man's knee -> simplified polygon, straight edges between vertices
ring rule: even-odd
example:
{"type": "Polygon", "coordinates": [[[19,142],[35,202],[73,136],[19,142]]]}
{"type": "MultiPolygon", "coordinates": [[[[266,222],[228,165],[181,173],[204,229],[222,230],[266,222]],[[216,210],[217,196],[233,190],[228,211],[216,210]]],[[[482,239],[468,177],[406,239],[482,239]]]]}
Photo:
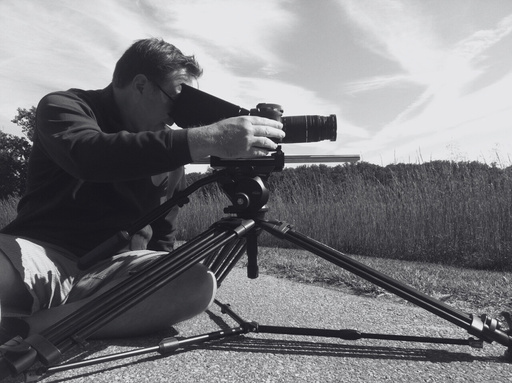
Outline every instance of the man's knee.
{"type": "Polygon", "coordinates": [[[190,289],[189,301],[196,301],[198,306],[203,306],[201,312],[207,309],[213,302],[217,289],[217,282],[214,274],[205,266],[201,264],[197,264],[190,269],[189,271],[184,273],[184,277],[188,278],[188,283],[191,284],[190,289]]]}
{"type": "Polygon", "coordinates": [[[166,291],[162,295],[166,296],[161,303],[164,305],[169,305],[176,314],[176,318],[182,316],[182,320],[192,317],[206,310],[213,302],[217,289],[217,283],[214,274],[205,266],[201,264],[197,264],[179,276],[163,289],[166,291]]]}
{"type": "Polygon", "coordinates": [[[99,338],[141,335],[164,329],[174,324],[184,321],[204,312],[214,300],[217,288],[215,276],[208,268],[200,264],[196,264],[163,287],[155,293],[127,311],[107,325],[93,336],[99,338]]]}

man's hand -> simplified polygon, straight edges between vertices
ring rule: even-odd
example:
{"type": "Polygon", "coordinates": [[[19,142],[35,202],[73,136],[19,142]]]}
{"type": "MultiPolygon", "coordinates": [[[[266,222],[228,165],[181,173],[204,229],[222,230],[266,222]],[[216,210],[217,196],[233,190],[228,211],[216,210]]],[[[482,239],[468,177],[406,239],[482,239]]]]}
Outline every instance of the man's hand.
{"type": "Polygon", "coordinates": [[[285,135],[282,130],[282,124],[274,120],[256,116],[241,116],[223,120],[211,125],[189,129],[188,136],[188,141],[191,154],[193,161],[201,159],[207,156],[215,156],[223,158],[246,158],[266,155],[271,151],[276,150],[277,144],[270,139],[273,138],[282,139],[285,135]]]}

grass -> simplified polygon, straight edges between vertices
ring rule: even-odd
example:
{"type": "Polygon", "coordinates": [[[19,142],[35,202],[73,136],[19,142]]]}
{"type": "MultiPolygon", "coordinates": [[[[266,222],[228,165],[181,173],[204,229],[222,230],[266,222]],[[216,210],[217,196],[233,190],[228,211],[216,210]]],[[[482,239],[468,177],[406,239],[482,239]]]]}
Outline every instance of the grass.
{"type": "MultiPolygon", "coordinates": [[[[304,176],[297,172],[288,174],[272,186],[267,218],[276,218],[292,225],[299,231],[332,247],[351,254],[362,254],[379,258],[434,263],[466,268],[512,271],[512,172],[481,165],[445,162],[440,164],[429,164],[390,171],[382,175],[369,174],[349,167],[342,181],[333,181],[334,174],[323,174],[315,168],[304,176]]],[[[190,238],[198,233],[201,225],[214,222],[228,202],[225,198],[212,193],[205,197],[192,197],[191,203],[183,210],[183,225],[182,238],[190,238]]],[[[265,247],[285,246],[268,235],[261,241],[265,247]]]]}

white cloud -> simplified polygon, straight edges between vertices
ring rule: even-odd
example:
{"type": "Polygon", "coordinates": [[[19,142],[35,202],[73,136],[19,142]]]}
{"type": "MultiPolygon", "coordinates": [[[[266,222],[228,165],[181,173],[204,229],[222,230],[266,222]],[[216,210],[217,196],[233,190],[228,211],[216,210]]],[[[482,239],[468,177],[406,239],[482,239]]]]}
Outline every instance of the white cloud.
{"type": "MultiPolygon", "coordinates": [[[[264,87],[258,76],[268,77],[277,72],[286,64],[281,58],[274,45],[281,33],[292,27],[295,21],[292,13],[287,10],[288,0],[277,1],[263,0],[258,2],[234,0],[216,1],[168,1],[152,0],[132,2],[117,0],[93,0],[84,2],[79,0],[54,0],[50,3],[25,0],[0,2],[0,31],[4,41],[0,49],[0,82],[5,90],[0,96],[0,127],[7,130],[18,129],[6,122],[13,118],[17,107],[28,107],[37,103],[44,94],[53,90],[79,86],[86,89],[102,87],[109,83],[115,62],[125,49],[136,39],[154,36],[163,38],[179,47],[185,54],[195,54],[206,71],[201,86],[227,99],[243,104],[258,97],[257,86],[264,87]],[[257,71],[248,77],[245,66],[254,67],[257,71]]],[[[269,85],[265,88],[278,89],[278,83],[269,85]]]]}
{"type": "Polygon", "coordinates": [[[428,21],[414,3],[405,1],[383,0],[377,2],[369,0],[340,0],[340,4],[349,16],[351,21],[364,35],[358,34],[359,43],[363,46],[386,59],[397,62],[411,78],[408,80],[413,81],[415,77],[428,76],[428,74],[436,70],[436,66],[439,58],[438,44],[433,35],[428,21]]]}
{"type": "Polygon", "coordinates": [[[401,86],[405,83],[410,82],[410,78],[406,75],[402,74],[397,75],[379,76],[368,78],[361,80],[353,81],[343,86],[343,89],[346,94],[351,95],[357,94],[363,92],[371,91],[380,89],[385,88],[401,86]]]}
{"type": "Polygon", "coordinates": [[[477,30],[455,44],[444,40],[442,35],[436,34],[426,15],[422,15],[413,3],[402,1],[383,1],[377,2],[348,0],[341,2],[356,25],[365,33],[362,39],[367,42],[366,46],[382,56],[399,64],[403,69],[403,73],[360,80],[348,84],[345,89],[352,94],[397,86],[404,86],[408,83],[425,86],[425,90],[395,117],[393,121],[384,126],[370,139],[363,143],[370,159],[379,163],[379,156],[384,162],[413,161],[422,156],[427,160],[432,157],[447,158],[446,147],[455,145],[476,159],[500,142],[505,142],[501,149],[512,151],[509,128],[512,117],[512,99],[507,96],[512,88],[512,76],[508,76],[496,84],[486,87],[473,94],[465,94],[470,85],[488,68],[479,65],[486,57],[486,52],[512,33],[512,14],[497,21],[495,27],[483,30],[477,30]]]}
{"type": "Polygon", "coordinates": [[[225,0],[217,1],[191,0],[184,2],[161,0],[151,0],[147,2],[158,8],[157,21],[166,29],[177,34],[182,38],[187,38],[211,53],[215,52],[217,59],[229,66],[229,62],[232,58],[256,60],[270,64],[265,70],[271,70],[272,66],[278,65],[280,60],[273,47],[274,42],[281,34],[297,23],[293,15],[287,8],[288,1],[263,0],[255,2],[251,0],[225,0]]]}
{"type": "Polygon", "coordinates": [[[0,50],[0,81],[3,91],[0,95],[0,127],[11,133],[17,133],[17,127],[5,123],[14,117],[17,107],[29,107],[37,104],[41,96],[53,90],[73,87],[96,88],[106,86],[110,80],[113,66],[117,58],[136,37],[140,38],[142,31],[147,28],[135,21],[134,10],[119,5],[114,1],[74,1],[54,0],[50,3],[21,0],[0,2],[0,33],[2,37],[2,44],[0,50]]]}
{"type": "Polygon", "coordinates": [[[497,147],[502,158],[506,158],[512,154],[512,104],[507,96],[512,88],[512,73],[500,81],[477,92],[465,95],[453,100],[448,104],[436,100],[422,113],[414,118],[383,130],[364,143],[366,160],[379,163],[381,159],[386,163],[397,161],[401,162],[418,161],[418,150],[422,153],[423,160],[427,161],[431,159],[476,160],[491,162],[497,147]],[[456,152],[452,153],[453,148],[457,148],[456,152]]]}

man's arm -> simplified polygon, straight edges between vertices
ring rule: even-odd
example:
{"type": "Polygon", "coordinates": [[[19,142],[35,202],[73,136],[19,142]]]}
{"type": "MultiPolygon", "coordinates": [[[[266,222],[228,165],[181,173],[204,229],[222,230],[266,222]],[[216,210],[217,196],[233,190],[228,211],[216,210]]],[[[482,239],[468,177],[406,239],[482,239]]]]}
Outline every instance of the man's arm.
{"type": "Polygon", "coordinates": [[[188,144],[192,161],[198,160],[209,155],[224,158],[245,158],[257,156],[265,156],[271,151],[276,149],[277,144],[269,138],[283,138],[285,134],[282,130],[282,124],[276,121],[256,116],[242,116],[227,119],[208,126],[188,129],[188,144]]]}
{"type": "Polygon", "coordinates": [[[87,103],[71,92],[57,92],[44,97],[38,105],[36,119],[36,138],[41,144],[47,156],[64,170],[78,179],[95,182],[110,182],[132,180],[169,171],[191,162],[186,130],[174,130],[167,129],[156,132],[147,131],[138,133],[133,133],[122,130],[121,124],[115,126],[114,132],[105,132],[98,124],[97,117],[87,103]]]}
{"type": "Polygon", "coordinates": [[[36,134],[47,154],[61,167],[77,178],[88,181],[99,182],[123,181],[166,172],[210,155],[225,158],[244,158],[265,155],[278,146],[269,138],[283,138],[284,134],[281,122],[255,116],[243,116],[230,118],[207,126],[178,130],[146,131],[134,133],[123,130],[121,125],[115,133],[107,133],[99,126],[94,113],[87,103],[71,92],[57,92],[44,97],[38,106],[36,118],[36,134]]]}
{"type": "MultiPolygon", "coordinates": [[[[174,249],[175,241],[176,240],[177,218],[180,209],[178,206],[174,206],[168,213],[167,215],[156,220],[151,225],[153,232],[152,238],[147,247],[149,250],[164,251],[170,251],[174,249]]],[[[177,192],[184,190],[187,186],[186,178],[184,168],[182,167],[169,173],[167,183],[167,197],[162,202],[162,203],[176,195],[177,192]]]]}

